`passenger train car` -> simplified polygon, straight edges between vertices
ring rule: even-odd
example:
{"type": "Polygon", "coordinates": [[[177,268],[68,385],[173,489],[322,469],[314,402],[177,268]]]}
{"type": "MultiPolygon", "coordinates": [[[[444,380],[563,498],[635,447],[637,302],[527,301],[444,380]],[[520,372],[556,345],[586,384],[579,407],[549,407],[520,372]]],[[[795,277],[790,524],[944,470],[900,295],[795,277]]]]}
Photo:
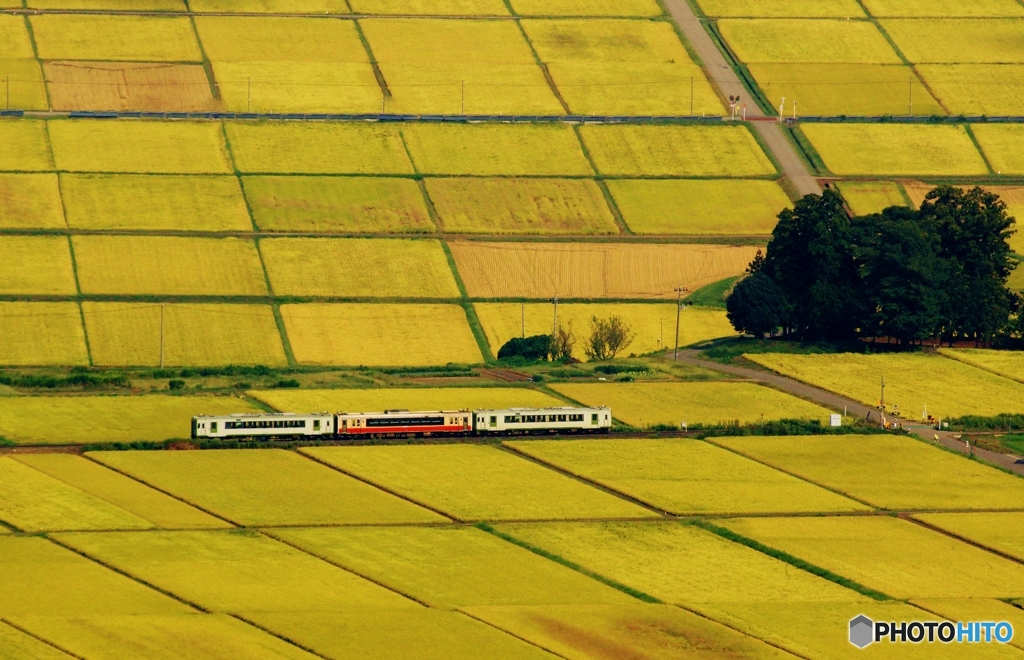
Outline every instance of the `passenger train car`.
{"type": "Polygon", "coordinates": [[[302,415],[291,413],[237,414],[222,416],[195,416],[192,421],[192,438],[290,438],[315,437],[331,439],[350,437],[476,436],[551,433],[608,432],[611,426],[611,410],[606,407],[588,408],[556,407],[543,409],[515,408],[496,410],[423,411],[389,410],[379,413],[323,413],[302,415]]]}

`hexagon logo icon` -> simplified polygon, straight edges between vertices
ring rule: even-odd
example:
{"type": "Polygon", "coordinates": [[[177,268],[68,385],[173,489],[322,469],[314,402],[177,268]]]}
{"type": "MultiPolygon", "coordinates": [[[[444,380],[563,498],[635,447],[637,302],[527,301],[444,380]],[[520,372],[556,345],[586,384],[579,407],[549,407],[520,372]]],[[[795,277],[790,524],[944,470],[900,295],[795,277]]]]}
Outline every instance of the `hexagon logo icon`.
{"type": "Polygon", "coordinates": [[[849,625],[849,642],[862,650],[874,641],[874,624],[872,620],[862,614],[850,620],[849,625]]]}

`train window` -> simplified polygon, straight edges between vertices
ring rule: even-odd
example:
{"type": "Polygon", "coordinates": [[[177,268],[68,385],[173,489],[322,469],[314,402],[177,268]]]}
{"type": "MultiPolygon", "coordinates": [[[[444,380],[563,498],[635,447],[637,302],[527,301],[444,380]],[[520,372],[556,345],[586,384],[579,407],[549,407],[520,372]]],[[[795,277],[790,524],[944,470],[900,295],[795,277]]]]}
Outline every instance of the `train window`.
{"type": "Polygon", "coordinates": [[[313,427],[314,431],[319,431],[321,427],[321,420],[317,419],[315,421],[314,419],[313,427]]]}
{"type": "Polygon", "coordinates": [[[497,417],[495,416],[490,416],[490,418],[489,422],[492,427],[496,426],[497,421],[497,417]]]}
{"type": "Polygon", "coordinates": [[[591,424],[597,424],[598,422],[598,414],[592,414],[591,417],[591,424]]]}
{"type": "Polygon", "coordinates": [[[217,432],[218,430],[218,422],[212,422],[211,425],[211,431],[213,432],[217,432]]]}
{"type": "Polygon", "coordinates": [[[565,422],[567,420],[567,416],[563,414],[557,416],[557,421],[561,422],[565,422]]]}

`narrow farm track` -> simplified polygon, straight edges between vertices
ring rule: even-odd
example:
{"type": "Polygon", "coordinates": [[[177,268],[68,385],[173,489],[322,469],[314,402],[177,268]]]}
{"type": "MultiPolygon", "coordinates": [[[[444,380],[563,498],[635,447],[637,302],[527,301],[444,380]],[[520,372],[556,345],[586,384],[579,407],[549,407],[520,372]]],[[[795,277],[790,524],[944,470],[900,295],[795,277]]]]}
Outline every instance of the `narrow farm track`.
{"type": "MultiPolygon", "coordinates": [[[[763,383],[777,389],[835,410],[845,410],[850,414],[869,420],[878,420],[879,414],[876,410],[856,401],[814,386],[777,374],[739,366],[722,364],[698,358],[699,351],[691,349],[680,351],[679,362],[763,383]]],[[[938,431],[927,425],[905,420],[900,420],[910,432],[921,438],[935,442],[950,450],[966,454],[968,450],[966,443],[957,432],[938,431]]],[[[983,461],[1024,476],[1024,458],[972,447],[973,454],[983,461]]]]}
{"type": "Polygon", "coordinates": [[[820,194],[821,188],[783,132],[782,127],[767,117],[753,100],[749,92],[706,31],[702,23],[686,0],[665,0],[665,5],[673,19],[703,62],[709,82],[718,89],[723,100],[729,96],[739,96],[746,104],[746,118],[753,121],[752,126],[774,157],[786,176],[800,195],[820,194]]]}

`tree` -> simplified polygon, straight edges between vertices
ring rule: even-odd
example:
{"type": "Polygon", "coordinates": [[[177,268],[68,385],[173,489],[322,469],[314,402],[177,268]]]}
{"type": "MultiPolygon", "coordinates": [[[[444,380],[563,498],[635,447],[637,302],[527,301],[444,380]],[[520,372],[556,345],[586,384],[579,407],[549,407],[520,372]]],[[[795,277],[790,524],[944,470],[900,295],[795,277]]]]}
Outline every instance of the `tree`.
{"type": "Polygon", "coordinates": [[[940,256],[940,241],[938,235],[918,219],[918,212],[902,207],[890,207],[881,213],[854,219],[855,257],[862,283],[865,313],[860,322],[861,335],[893,337],[901,343],[919,341],[936,335],[942,326],[942,316],[947,300],[945,289],[948,268],[940,256]]]}
{"type": "Polygon", "coordinates": [[[1005,326],[1014,307],[1014,296],[1006,287],[1007,280],[1016,264],[1012,259],[1008,240],[1014,233],[1014,219],[1007,215],[1006,206],[998,197],[977,187],[967,191],[950,186],[941,186],[928,193],[920,208],[921,221],[930,225],[937,234],[941,243],[940,256],[947,262],[949,271],[946,285],[947,301],[943,311],[946,337],[951,340],[956,336],[985,342],[1005,326]]]}
{"type": "Polygon", "coordinates": [[[557,331],[552,339],[550,351],[551,359],[555,361],[563,361],[571,358],[577,339],[573,331],[571,320],[567,328],[563,326],[559,325],[557,331]]]}
{"type": "Polygon", "coordinates": [[[821,196],[809,195],[796,202],[794,209],[781,211],[762,266],[757,267],[780,287],[788,304],[786,322],[804,339],[855,337],[860,312],[859,279],[853,256],[850,220],[845,211],[842,196],[828,188],[821,196]]]}
{"type": "Polygon", "coordinates": [[[616,358],[617,354],[629,346],[635,338],[635,334],[622,317],[613,315],[606,319],[600,319],[593,315],[590,321],[591,334],[584,353],[592,360],[603,360],[616,358]]]}
{"type": "Polygon", "coordinates": [[[773,280],[762,272],[756,272],[738,283],[726,302],[727,316],[735,329],[758,337],[771,333],[785,324],[785,316],[788,305],[782,290],[773,280]]]}
{"type": "Polygon", "coordinates": [[[499,360],[519,358],[529,361],[547,360],[552,346],[552,337],[548,335],[538,335],[524,338],[515,337],[511,339],[500,348],[497,356],[499,360]]]}

